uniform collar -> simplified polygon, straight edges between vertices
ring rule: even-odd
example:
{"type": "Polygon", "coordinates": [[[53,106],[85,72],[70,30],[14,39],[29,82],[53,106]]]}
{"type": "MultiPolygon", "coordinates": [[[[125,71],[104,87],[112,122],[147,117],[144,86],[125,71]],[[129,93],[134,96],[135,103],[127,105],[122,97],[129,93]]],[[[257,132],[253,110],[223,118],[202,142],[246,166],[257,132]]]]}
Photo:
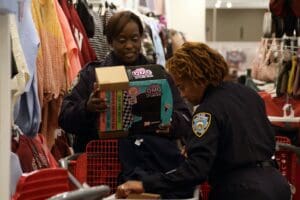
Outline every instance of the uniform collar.
{"type": "Polygon", "coordinates": [[[208,97],[216,90],[219,88],[221,88],[224,84],[226,82],[221,82],[220,85],[216,86],[210,85],[208,85],[204,93],[203,97],[200,102],[199,105],[208,97]]]}

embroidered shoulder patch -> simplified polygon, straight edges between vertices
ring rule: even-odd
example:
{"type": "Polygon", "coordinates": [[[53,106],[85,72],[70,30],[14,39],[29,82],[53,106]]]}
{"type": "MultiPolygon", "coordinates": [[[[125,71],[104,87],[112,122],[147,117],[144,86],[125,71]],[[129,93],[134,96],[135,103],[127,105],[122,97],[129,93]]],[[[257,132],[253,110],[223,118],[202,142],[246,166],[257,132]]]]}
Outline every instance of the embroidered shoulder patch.
{"type": "Polygon", "coordinates": [[[210,125],[211,121],[211,114],[209,113],[204,112],[200,112],[193,116],[192,124],[192,128],[195,135],[200,138],[201,137],[205,134],[210,125]]]}
{"type": "Polygon", "coordinates": [[[68,88],[68,93],[70,93],[73,89],[79,82],[80,78],[80,74],[78,74],[74,79],[72,82],[72,83],[69,89],[68,88]]]}

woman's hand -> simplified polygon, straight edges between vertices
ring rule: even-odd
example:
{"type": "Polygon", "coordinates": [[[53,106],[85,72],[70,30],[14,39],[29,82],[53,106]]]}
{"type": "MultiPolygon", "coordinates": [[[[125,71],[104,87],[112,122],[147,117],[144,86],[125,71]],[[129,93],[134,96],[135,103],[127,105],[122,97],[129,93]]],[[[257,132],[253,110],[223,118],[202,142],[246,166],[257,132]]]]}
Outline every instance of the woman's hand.
{"type": "Polygon", "coordinates": [[[100,98],[100,90],[99,86],[95,81],[93,91],[90,95],[88,100],[86,104],[86,110],[89,112],[104,112],[108,107],[106,103],[106,99],[100,98]]]}
{"type": "Polygon", "coordinates": [[[142,182],[138,181],[128,181],[122,184],[123,185],[118,186],[116,193],[116,198],[120,199],[124,199],[127,198],[130,193],[135,193],[139,194],[144,192],[144,190],[142,182]]]}

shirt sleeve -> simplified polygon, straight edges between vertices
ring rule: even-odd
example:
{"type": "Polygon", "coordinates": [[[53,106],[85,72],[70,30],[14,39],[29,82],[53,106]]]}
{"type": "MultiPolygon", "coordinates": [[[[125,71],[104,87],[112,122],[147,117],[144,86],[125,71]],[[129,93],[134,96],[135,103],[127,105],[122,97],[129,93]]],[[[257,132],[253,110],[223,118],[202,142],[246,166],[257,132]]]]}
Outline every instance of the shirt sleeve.
{"type": "Polygon", "coordinates": [[[92,91],[93,84],[95,80],[95,74],[92,67],[87,67],[82,70],[75,79],[70,90],[69,94],[67,94],[63,101],[59,118],[59,125],[66,131],[70,133],[77,134],[88,132],[95,132],[96,126],[96,120],[98,116],[96,113],[91,113],[86,110],[86,103],[92,91]]]}
{"type": "Polygon", "coordinates": [[[173,191],[179,188],[191,187],[199,184],[205,181],[207,178],[216,156],[218,145],[219,128],[217,122],[216,115],[210,111],[199,106],[193,116],[191,124],[192,126],[192,131],[189,136],[187,145],[187,149],[188,157],[184,163],[176,169],[164,174],[160,173],[150,176],[146,176],[142,179],[144,188],[146,192],[159,193],[169,191],[173,191]]]}

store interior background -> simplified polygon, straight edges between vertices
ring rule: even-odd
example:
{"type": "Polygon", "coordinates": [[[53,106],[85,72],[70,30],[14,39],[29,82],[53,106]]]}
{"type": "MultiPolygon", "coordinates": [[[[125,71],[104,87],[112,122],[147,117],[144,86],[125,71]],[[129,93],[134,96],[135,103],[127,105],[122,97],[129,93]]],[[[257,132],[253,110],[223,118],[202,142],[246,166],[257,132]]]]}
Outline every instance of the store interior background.
{"type": "MultiPolygon", "coordinates": [[[[268,9],[269,0],[253,0],[249,1],[245,0],[154,0],[159,4],[163,4],[162,9],[154,11],[156,15],[164,15],[166,18],[168,28],[180,31],[184,34],[187,40],[205,42],[219,51],[226,59],[226,54],[230,51],[236,51],[243,52],[245,59],[239,65],[238,75],[244,74],[246,73],[246,69],[251,67],[251,62],[256,54],[262,34],[262,26],[264,14],[268,9]]],[[[127,9],[140,10],[139,4],[142,1],[147,5],[148,0],[110,0],[119,7],[127,9]]],[[[96,5],[102,0],[88,0],[88,2],[96,5]]],[[[147,7],[142,11],[149,9],[150,12],[152,8],[147,7]]]]}
{"type": "MultiPolygon", "coordinates": [[[[165,14],[168,25],[168,28],[172,28],[183,32],[189,41],[196,41],[205,42],[217,49],[225,56],[227,50],[243,51],[246,55],[246,60],[241,64],[241,69],[249,68],[252,60],[255,54],[262,36],[262,30],[263,14],[268,8],[269,0],[206,0],[156,0],[164,3],[164,7],[159,14],[165,14]]],[[[1,185],[0,189],[1,199],[9,199],[9,183],[9,175],[10,129],[10,117],[8,113],[10,113],[10,87],[9,83],[10,65],[10,50],[8,26],[8,18],[7,14],[0,14],[0,58],[1,62],[0,71],[0,139],[0,158],[1,162],[0,169],[1,185]]],[[[108,0],[116,5],[126,9],[137,9],[138,0],[108,0]]],[[[96,4],[104,1],[100,0],[88,0],[88,2],[96,4]]]]}

